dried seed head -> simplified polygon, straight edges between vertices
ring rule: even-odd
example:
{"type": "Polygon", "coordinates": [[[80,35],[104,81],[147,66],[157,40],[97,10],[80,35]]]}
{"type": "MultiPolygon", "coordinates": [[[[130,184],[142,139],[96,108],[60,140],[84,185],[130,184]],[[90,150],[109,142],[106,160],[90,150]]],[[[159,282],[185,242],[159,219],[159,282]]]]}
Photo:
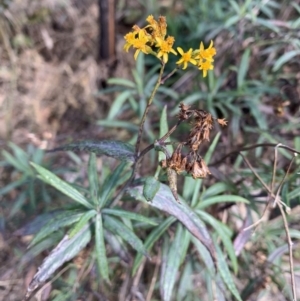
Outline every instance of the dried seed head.
{"type": "Polygon", "coordinates": [[[190,106],[186,105],[182,103],[181,102],[179,106],[180,110],[180,111],[178,115],[178,119],[181,120],[188,120],[191,116],[193,114],[193,110],[189,110],[190,106]]]}

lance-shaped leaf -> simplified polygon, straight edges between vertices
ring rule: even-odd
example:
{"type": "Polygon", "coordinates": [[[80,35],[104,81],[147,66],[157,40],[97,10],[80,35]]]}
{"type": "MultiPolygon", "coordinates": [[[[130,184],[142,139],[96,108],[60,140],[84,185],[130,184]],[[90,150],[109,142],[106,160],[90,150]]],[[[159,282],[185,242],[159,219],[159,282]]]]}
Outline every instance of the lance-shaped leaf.
{"type": "MultiPolygon", "coordinates": [[[[15,231],[13,234],[18,236],[22,236],[33,235],[37,233],[43,228],[47,226],[52,222],[54,223],[53,227],[56,227],[57,222],[60,221],[63,225],[65,220],[71,220],[70,224],[74,222],[73,218],[74,216],[75,221],[79,219],[80,217],[84,212],[81,210],[53,210],[55,211],[45,213],[38,216],[30,222],[21,228],[15,231]]],[[[60,229],[59,225],[56,229],[60,229]]]]}
{"type": "MultiPolygon", "coordinates": [[[[207,248],[215,263],[215,250],[213,244],[212,239],[205,225],[193,210],[186,204],[185,204],[181,198],[181,203],[176,202],[168,186],[161,183],[160,188],[153,199],[149,204],[150,205],[168,213],[172,215],[178,219],[191,233],[193,235],[202,242],[203,245],[207,248]]],[[[129,195],[138,200],[146,202],[146,201],[143,195],[143,185],[138,185],[134,187],[130,187],[127,191],[129,195]]]]}
{"type": "Polygon", "coordinates": [[[104,226],[110,231],[118,235],[124,240],[132,246],[136,251],[140,252],[149,258],[149,256],[145,248],[143,243],[137,235],[129,228],[124,224],[118,220],[107,215],[105,215],[104,218],[104,226]]]}
{"type": "Polygon", "coordinates": [[[57,246],[43,262],[38,271],[33,278],[27,289],[27,295],[38,287],[43,283],[60,267],[66,262],[74,257],[87,245],[91,238],[91,232],[88,224],[83,229],[70,239],[68,235],[65,236],[57,246]]]}
{"type": "Polygon", "coordinates": [[[81,151],[92,152],[98,155],[105,155],[122,161],[126,161],[135,162],[135,155],[134,146],[128,143],[123,142],[114,140],[106,140],[98,141],[86,140],[84,141],[80,141],[65,145],[51,150],[47,150],[47,152],[64,151],[81,151]]]}
{"type": "Polygon", "coordinates": [[[79,212],[75,211],[70,215],[71,212],[67,211],[66,213],[62,212],[60,212],[51,219],[43,226],[31,242],[28,248],[32,247],[34,245],[39,242],[43,239],[59,229],[70,225],[78,221],[84,214],[83,212],[77,213],[79,212]]]}
{"type": "Polygon", "coordinates": [[[31,162],[31,164],[36,170],[39,174],[41,179],[45,182],[54,187],[80,204],[90,209],[94,208],[79,191],[74,188],[69,184],[61,179],[51,172],[43,167],[31,162]]]}
{"type": "Polygon", "coordinates": [[[123,177],[121,177],[122,173],[127,165],[125,162],[121,162],[115,169],[106,179],[102,186],[100,195],[98,203],[99,203],[99,207],[101,208],[105,207],[106,204],[109,199],[109,198],[116,189],[118,185],[121,185],[120,180],[123,182],[123,180],[127,178],[129,174],[127,175],[123,175],[123,177]]]}
{"type": "Polygon", "coordinates": [[[218,244],[215,245],[217,252],[218,266],[218,270],[224,282],[230,291],[238,301],[242,301],[242,300],[238,291],[235,284],[233,279],[226,261],[222,252],[218,244]]]}
{"type": "Polygon", "coordinates": [[[97,161],[95,153],[91,153],[90,156],[88,166],[88,171],[89,187],[91,198],[95,206],[97,206],[99,195],[99,180],[97,170],[97,161]]]}
{"type": "Polygon", "coordinates": [[[180,262],[182,256],[186,250],[182,245],[188,238],[188,232],[183,230],[182,224],[178,224],[174,239],[169,249],[167,260],[163,276],[164,276],[161,282],[161,289],[160,289],[162,296],[163,301],[170,301],[172,297],[172,293],[173,293],[178,271],[179,270],[180,262]]]}
{"type": "Polygon", "coordinates": [[[139,214],[131,212],[125,210],[117,209],[104,208],[101,212],[106,215],[106,214],[111,215],[118,216],[126,219],[130,219],[153,225],[157,226],[157,222],[156,222],[151,219],[139,214]]]}
{"type": "Polygon", "coordinates": [[[102,279],[108,280],[109,278],[109,273],[108,262],[107,258],[106,253],[104,238],[104,233],[101,214],[97,214],[96,218],[95,229],[95,240],[96,258],[100,275],[104,278],[102,279]]]}
{"type": "MultiPolygon", "coordinates": [[[[158,226],[152,230],[152,231],[147,237],[144,243],[144,245],[147,251],[150,251],[156,241],[160,239],[160,238],[170,226],[171,224],[175,222],[175,217],[171,216],[166,219],[158,226]]],[[[142,253],[138,253],[135,258],[132,270],[132,275],[135,275],[143,259],[142,253]]]]}

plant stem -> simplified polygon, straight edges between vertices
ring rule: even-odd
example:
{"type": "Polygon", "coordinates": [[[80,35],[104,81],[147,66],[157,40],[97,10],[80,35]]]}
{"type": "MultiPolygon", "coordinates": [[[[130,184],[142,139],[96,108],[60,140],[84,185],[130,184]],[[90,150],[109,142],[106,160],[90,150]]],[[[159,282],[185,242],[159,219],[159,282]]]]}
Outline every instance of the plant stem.
{"type": "Polygon", "coordinates": [[[151,105],[153,101],[155,95],[161,83],[162,78],[165,65],[165,64],[163,61],[162,64],[157,82],[152,92],[148,101],[147,106],[142,117],[142,118],[139,129],[137,141],[135,151],[136,156],[138,157],[139,155],[140,144],[141,142],[144,126],[145,121],[151,105]]]}
{"type": "Polygon", "coordinates": [[[177,68],[173,68],[175,69],[167,75],[163,78],[162,77],[161,84],[164,84],[166,80],[170,78],[179,68],[180,67],[175,67],[177,68]]]}

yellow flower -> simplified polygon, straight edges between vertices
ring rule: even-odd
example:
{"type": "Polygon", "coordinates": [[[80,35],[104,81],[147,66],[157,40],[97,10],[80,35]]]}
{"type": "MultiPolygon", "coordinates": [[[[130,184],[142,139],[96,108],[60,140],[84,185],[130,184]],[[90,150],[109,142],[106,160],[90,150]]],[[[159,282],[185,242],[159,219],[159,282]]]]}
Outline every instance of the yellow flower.
{"type": "Polygon", "coordinates": [[[156,47],[158,47],[160,48],[158,54],[157,52],[157,57],[160,58],[162,57],[163,62],[166,63],[167,63],[168,59],[168,55],[170,51],[171,52],[176,55],[177,55],[176,51],[172,48],[174,41],[174,37],[169,36],[166,40],[164,40],[162,39],[157,37],[156,40],[156,47]]]}
{"type": "Polygon", "coordinates": [[[197,61],[196,60],[192,58],[192,53],[193,49],[191,47],[188,52],[184,52],[181,47],[177,47],[177,51],[179,52],[182,57],[175,63],[179,65],[183,64],[183,70],[187,68],[188,63],[193,63],[191,64],[197,65],[197,61]]]}
{"type": "Polygon", "coordinates": [[[145,53],[145,54],[149,54],[151,52],[151,48],[147,45],[146,44],[149,40],[149,39],[144,30],[140,30],[138,34],[138,38],[137,38],[133,41],[132,46],[137,49],[134,55],[134,58],[137,59],[137,57],[140,52],[141,51],[145,53]]]}
{"type": "Polygon", "coordinates": [[[127,53],[129,49],[132,45],[133,46],[134,43],[136,38],[136,34],[135,32],[131,32],[127,34],[124,37],[126,41],[126,44],[124,45],[124,49],[127,53]]]}
{"type": "Polygon", "coordinates": [[[199,69],[198,67],[199,70],[203,70],[203,77],[206,77],[207,75],[207,71],[209,70],[213,70],[213,66],[210,61],[200,61],[198,65],[199,69]]]}
{"type": "Polygon", "coordinates": [[[213,41],[211,41],[209,47],[206,49],[204,49],[204,47],[203,42],[200,43],[199,52],[197,58],[202,59],[209,60],[207,61],[213,62],[213,58],[211,57],[215,56],[216,52],[216,50],[213,46],[213,41]]]}

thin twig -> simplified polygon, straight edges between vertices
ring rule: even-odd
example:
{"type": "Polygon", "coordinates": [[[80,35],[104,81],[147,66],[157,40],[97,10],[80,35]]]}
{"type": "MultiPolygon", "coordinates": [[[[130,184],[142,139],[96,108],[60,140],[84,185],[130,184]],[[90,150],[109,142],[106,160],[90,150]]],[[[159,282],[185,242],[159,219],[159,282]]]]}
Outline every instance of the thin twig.
{"type": "MultiPolygon", "coordinates": [[[[225,155],[219,160],[210,164],[210,166],[214,166],[219,164],[223,162],[226,158],[230,157],[231,155],[238,154],[243,151],[254,149],[260,147],[275,147],[279,144],[269,143],[263,143],[261,144],[256,144],[244,147],[242,147],[225,155]]],[[[280,148],[281,148],[285,149],[289,151],[300,155],[300,152],[288,146],[281,144],[280,143],[280,148]]]]}
{"type": "Polygon", "coordinates": [[[152,92],[148,101],[147,106],[142,117],[142,118],[139,129],[136,146],[135,151],[135,152],[138,157],[140,145],[142,137],[144,126],[145,121],[149,110],[152,103],[157,90],[161,84],[161,80],[163,75],[165,65],[163,62],[162,64],[157,82],[152,92]]]}
{"type": "MultiPolygon", "coordinates": [[[[256,172],[250,163],[245,156],[241,153],[240,154],[241,156],[253,173],[261,183],[266,189],[269,193],[271,192],[269,188],[260,177],[256,172]]],[[[262,222],[264,218],[266,213],[268,210],[270,206],[270,201],[269,201],[264,209],[264,210],[260,219],[256,221],[256,222],[249,226],[243,229],[243,231],[246,231],[254,227],[255,227],[262,222]]]]}
{"type": "Polygon", "coordinates": [[[151,301],[152,296],[155,286],[157,279],[158,274],[160,265],[161,263],[161,250],[160,248],[157,256],[157,260],[156,263],[155,268],[152,279],[151,280],[150,286],[146,297],[146,301],[151,301]]]}
{"type": "MultiPolygon", "coordinates": [[[[285,212],[283,209],[283,205],[286,205],[280,200],[279,196],[282,187],[290,170],[295,157],[299,152],[295,152],[286,172],[277,189],[276,196],[273,191],[275,179],[277,162],[278,156],[278,148],[282,147],[287,148],[281,144],[276,144],[275,147],[275,153],[274,157],[275,157],[273,168],[272,178],[271,189],[268,187],[256,172],[244,155],[240,153],[246,163],[257,178],[266,189],[269,193],[274,199],[275,204],[277,204],[282,216],[285,230],[287,238],[289,251],[289,258],[290,268],[291,280],[293,296],[293,301],[297,301],[296,290],[295,277],[294,273],[293,252],[293,243],[290,235],[289,228],[285,212]]],[[[271,202],[269,201],[260,219],[256,222],[250,226],[244,229],[244,231],[252,228],[259,224],[263,219],[269,207],[271,202]]]]}
{"type": "Polygon", "coordinates": [[[175,67],[177,68],[173,68],[175,69],[167,75],[161,80],[161,84],[164,84],[166,80],[170,78],[179,68],[180,67],[175,67]]]}
{"type": "MultiPolygon", "coordinates": [[[[277,204],[282,216],[284,224],[284,228],[286,233],[288,243],[289,253],[290,272],[291,276],[291,281],[293,296],[293,301],[297,301],[296,291],[296,287],[294,271],[293,254],[293,243],[291,239],[289,228],[287,220],[285,210],[284,212],[282,203],[283,204],[279,198],[279,195],[284,182],[289,172],[295,157],[298,154],[294,154],[294,156],[290,162],[289,166],[277,190],[276,196],[274,201],[277,204]]],[[[275,148],[275,156],[277,159],[278,152],[278,148],[281,145],[277,145],[279,146],[275,148]]],[[[275,166],[275,161],[274,164],[275,166]]]]}

